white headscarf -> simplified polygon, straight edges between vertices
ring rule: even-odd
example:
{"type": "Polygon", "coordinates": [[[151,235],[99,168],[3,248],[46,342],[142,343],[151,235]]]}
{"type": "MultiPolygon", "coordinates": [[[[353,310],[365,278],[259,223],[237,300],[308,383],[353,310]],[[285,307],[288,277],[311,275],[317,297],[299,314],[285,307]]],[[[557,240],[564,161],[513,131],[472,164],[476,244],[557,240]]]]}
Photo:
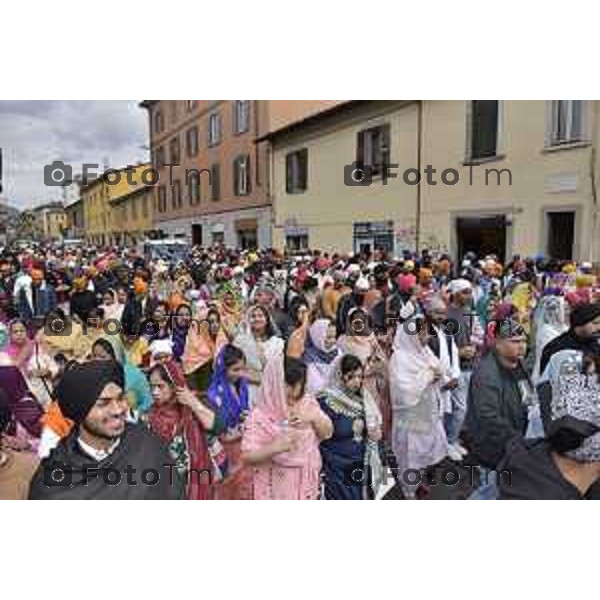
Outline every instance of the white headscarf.
{"type": "Polygon", "coordinates": [[[542,299],[536,310],[534,319],[535,329],[535,362],[532,377],[534,384],[538,383],[541,375],[540,370],[540,363],[544,347],[551,341],[560,335],[568,329],[565,317],[565,302],[562,297],[554,296],[547,296],[542,299]]]}
{"type": "Polygon", "coordinates": [[[460,278],[451,281],[448,286],[448,292],[451,294],[459,293],[468,290],[472,290],[472,283],[466,279],[460,278]]]}
{"type": "Polygon", "coordinates": [[[390,390],[392,405],[398,408],[408,408],[416,406],[420,401],[423,393],[432,385],[434,370],[441,370],[441,363],[428,346],[422,344],[415,330],[417,321],[410,321],[398,327],[394,339],[392,356],[389,368],[390,390]]]}

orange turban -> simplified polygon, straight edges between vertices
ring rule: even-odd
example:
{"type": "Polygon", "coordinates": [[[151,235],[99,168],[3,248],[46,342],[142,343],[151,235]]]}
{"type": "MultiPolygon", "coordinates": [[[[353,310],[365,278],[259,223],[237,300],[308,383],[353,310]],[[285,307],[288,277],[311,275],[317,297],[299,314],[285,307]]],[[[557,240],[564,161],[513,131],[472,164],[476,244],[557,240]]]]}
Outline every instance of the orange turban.
{"type": "Polygon", "coordinates": [[[421,268],[419,271],[419,282],[421,285],[428,284],[431,280],[433,276],[433,273],[431,269],[427,268],[421,268]]]}
{"type": "Polygon", "coordinates": [[[148,288],[148,284],[143,278],[139,277],[135,277],[133,281],[133,286],[135,294],[143,294],[147,292],[148,288]]]}

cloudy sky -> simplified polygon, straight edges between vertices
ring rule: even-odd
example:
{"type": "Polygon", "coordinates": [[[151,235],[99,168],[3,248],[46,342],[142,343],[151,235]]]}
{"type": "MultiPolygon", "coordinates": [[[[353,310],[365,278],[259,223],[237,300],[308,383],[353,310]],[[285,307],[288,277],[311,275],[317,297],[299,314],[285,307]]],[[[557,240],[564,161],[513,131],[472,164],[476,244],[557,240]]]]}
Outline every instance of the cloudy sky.
{"type": "Polygon", "coordinates": [[[73,165],[73,173],[81,172],[81,163],[94,163],[103,166],[120,167],[146,160],[148,156],[147,146],[149,142],[146,111],[138,107],[139,101],[0,101],[0,146],[3,150],[3,198],[20,209],[63,197],[60,187],[46,187],[43,182],[44,166],[55,160],[60,160],[73,165]]]}

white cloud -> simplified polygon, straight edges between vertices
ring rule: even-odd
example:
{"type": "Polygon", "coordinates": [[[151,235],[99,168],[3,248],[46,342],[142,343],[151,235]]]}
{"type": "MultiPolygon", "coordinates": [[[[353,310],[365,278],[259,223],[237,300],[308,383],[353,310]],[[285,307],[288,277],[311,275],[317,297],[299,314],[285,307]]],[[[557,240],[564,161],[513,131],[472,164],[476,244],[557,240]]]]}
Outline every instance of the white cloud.
{"type": "Polygon", "coordinates": [[[0,144],[4,155],[3,196],[12,204],[21,208],[62,198],[62,188],[44,186],[44,166],[55,160],[62,160],[73,165],[74,174],[80,171],[82,163],[93,163],[115,167],[120,167],[148,159],[148,151],[143,148],[149,144],[147,116],[146,111],[138,106],[138,101],[0,101],[0,144]]]}

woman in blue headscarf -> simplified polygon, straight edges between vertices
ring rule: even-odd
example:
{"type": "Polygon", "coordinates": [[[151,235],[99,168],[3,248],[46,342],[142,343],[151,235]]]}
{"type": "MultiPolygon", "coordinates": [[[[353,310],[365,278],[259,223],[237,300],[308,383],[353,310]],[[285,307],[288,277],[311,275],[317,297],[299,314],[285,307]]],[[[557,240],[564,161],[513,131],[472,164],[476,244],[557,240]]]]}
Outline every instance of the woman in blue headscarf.
{"type": "Polygon", "coordinates": [[[246,365],[244,353],[238,348],[229,344],[222,349],[217,358],[213,375],[207,393],[209,403],[218,414],[226,430],[231,433],[239,429],[249,410],[248,389],[248,383],[245,374],[246,365]]]}
{"type": "Polygon", "coordinates": [[[223,473],[224,479],[219,485],[215,495],[219,499],[250,499],[252,495],[252,472],[243,466],[241,456],[242,425],[250,409],[245,356],[241,350],[229,343],[222,348],[217,357],[214,370],[207,393],[208,404],[215,412],[223,428],[223,433],[219,436],[217,445],[213,440],[209,440],[213,457],[221,455],[221,444],[226,458],[226,473],[223,473]]]}

